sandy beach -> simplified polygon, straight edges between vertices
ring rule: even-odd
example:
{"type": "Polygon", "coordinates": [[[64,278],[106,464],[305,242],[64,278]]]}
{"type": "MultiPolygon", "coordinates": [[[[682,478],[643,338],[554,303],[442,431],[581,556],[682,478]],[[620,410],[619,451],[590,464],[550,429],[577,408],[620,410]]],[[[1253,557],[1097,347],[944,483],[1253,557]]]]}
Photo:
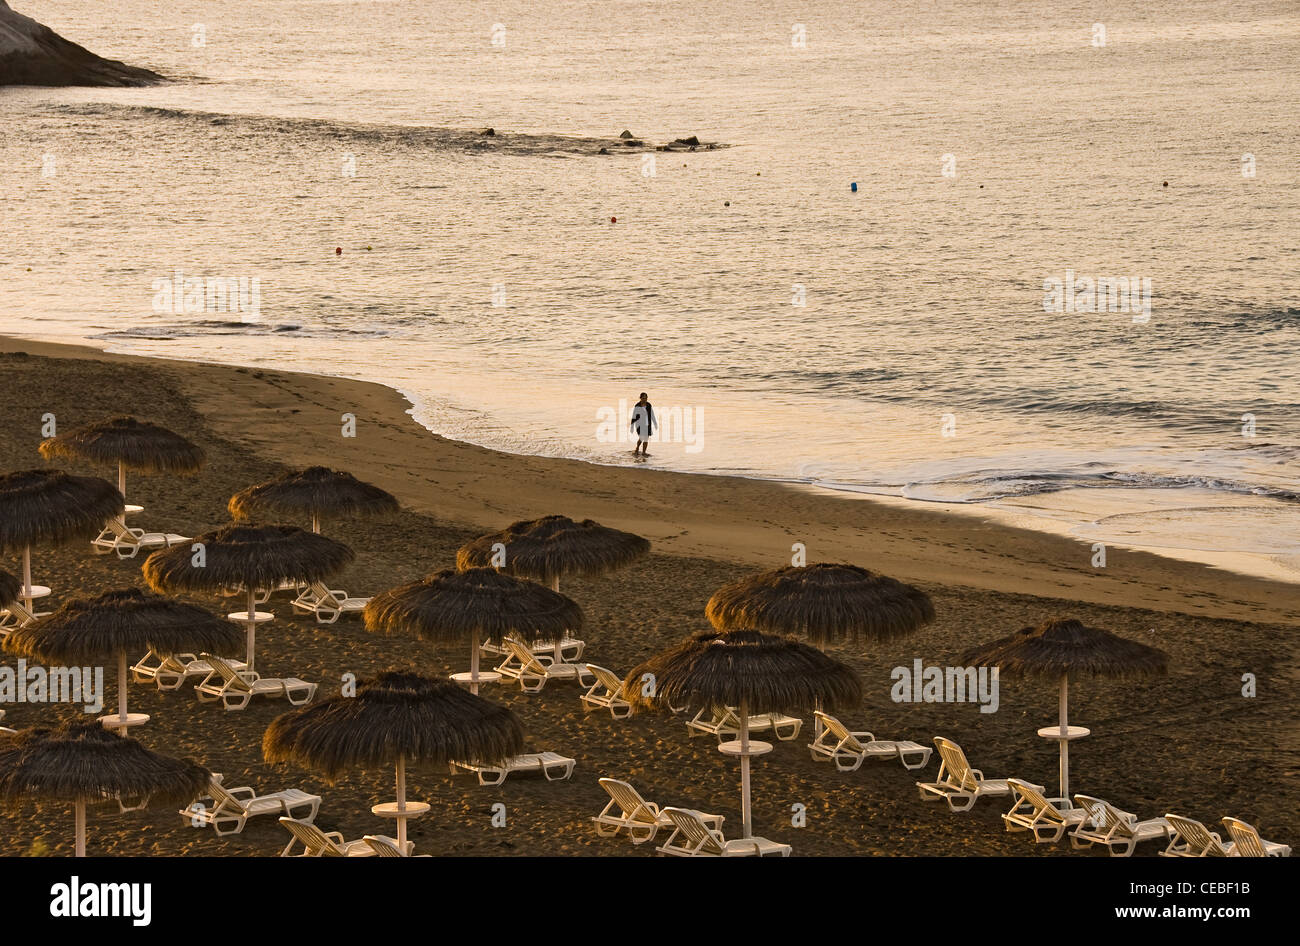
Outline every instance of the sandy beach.
{"type": "MultiPolygon", "coordinates": [[[[947,666],[966,648],[1054,616],[1069,616],[1163,648],[1172,656],[1169,676],[1146,684],[1082,681],[1071,692],[1071,720],[1094,731],[1071,749],[1072,787],[1147,818],[1173,810],[1212,824],[1226,814],[1246,819],[1270,838],[1293,844],[1300,822],[1291,801],[1271,789],[1295,778],[1300,765],[1295,634],[1300,588],[1143,553],[1110,549],[1105,569],[1091,567],[1091,545],[980,519],[743,479],[682,474],[504,454],[434,436],[412,420],[404,397],[381,385],[302,374],[110,355],[86,348],[3,339],[0,343],[0,400],[10,421],[0,432],[0,460],[7,471],[40,467],[41,416],[53,412],[61,431],[126,412],[183,433],[207,449],[208,467],[191,479],[133,476],[129,495],[146,508],[137,524],[192,536],[224,523],[230,494],[288,469],[323,463],[396,494],[405,509],[394,521],[328,523],[325,531],[354,547],[358,558],[336,585],[365,596],[452,564],[463,542],[518,519],[561,513],[640,533],[654,548],[642,565],[600,580],[568,582],[564,590],[584,607],[588,659],[620,672],[706,624],[703,605],[717,586],[753,571],[788,564],[793,543],[805,543],[809,561],[848,561],[916,584],[933,597],[938,620],[915,635],[868,652],[833,651],[862,674],[866,703],[843,721],[890,739],[954,738],[990,777],[1017,776],[1052,786],[1057,778],[1055,748],[1033,734],[1056,719],[1053,686],[1004,680],[999,712],[982,715],[975,704],[897,704],[890,699],[891,669],[915,661],[947,666]],[[1242,696],[1243,673],[1256,676],[1258,695],[1242,696]],[[341,436],[343,414],[355,415],[356,437],[341,436]]],[[[568,783],[513,777],[499,788],[480,788],[470,776],[415,769],[409,796],[432,803],[434,814],[411,829],[419,852],[464,855],[651,855],[652,847],[596,837],[589,820],[606,802],[597,777],[627,778],[652,800],[717,812],[739,825],[737,770],[706,738],[689,739],[680,719],[583,712],[575,685],[555,682],[534,696],[505,685],[488,690],[522,716],[532,750],[554,750],[578,760],[568,783]],[[506,805],[506,827],[489,824],[496,801],[506,805]]],[[[982,802],[964,816],[918,800],[914,774],[882,761],[844,775],[811,760],[801,735],[754,765],[755,831],[793,845],[796,855],[1067,855],[1068,845],[1039,845],[1002,829],[1002,800],[982,802]],[[806,827],[790,823],[796,805],[806,806],[806,827]]],[[[131,709],[154,717],[138,735],[153,749],[193,757],[233,783],[267,791],[294,786],[325,796],[318,824],[353,838],[383,827],[367,810],[392,796],[391,773],[366,771],[327,785],[311,771],[261,762],[261,733],[285,705],[261,700],[240,714],[198,704],[190,693],[132,686],[131,709]]],[[[259,631],[259,671],[317,681],[330,693],[348,672],[361,677],[398,666],[437,676],[464,669],[469,655],[367,634],[356,617],[323,628],[276,597],[274,622],[259,631]]],[[[101,807],[89,816],[88,854],[273,855],[288,838],[272,818],[252,823],[242,835],[220,839],[165,810],[123,815],[101,807]]],[[[143,586],[139,561],[97,555],[81,544],[34,552],[34,578],[55,590],[49,605],[116,587],[143,586]]],[[[0,854],[69,853],[71,812],[52,805],[35,816],[0,815],[0,854]]],[[[68,706],[8,705],[5,726],[44,725],[81,712],[68,706]]],[[[233,610],[222,598],[195,599],[214,610],[233,610]]],[[[61,465],[73,472],[110,476],[109,470],[61,465]]]]}

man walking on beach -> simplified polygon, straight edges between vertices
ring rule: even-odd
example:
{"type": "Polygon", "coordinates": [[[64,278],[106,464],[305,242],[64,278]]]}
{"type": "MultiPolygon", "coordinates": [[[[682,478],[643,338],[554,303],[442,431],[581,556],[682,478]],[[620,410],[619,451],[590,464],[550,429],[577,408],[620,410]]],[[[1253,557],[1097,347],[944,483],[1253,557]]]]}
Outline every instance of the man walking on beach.
{"type": "Polygon", "coordinates": [[[657,422],[651,405],[648,401],[648,395],[642,392],[638,402],[633,408],[631,413],[630,428],[636,432],[638,441],[633,451],[634,455],[648,456],[648,441],[657,426],[657,422]]]}

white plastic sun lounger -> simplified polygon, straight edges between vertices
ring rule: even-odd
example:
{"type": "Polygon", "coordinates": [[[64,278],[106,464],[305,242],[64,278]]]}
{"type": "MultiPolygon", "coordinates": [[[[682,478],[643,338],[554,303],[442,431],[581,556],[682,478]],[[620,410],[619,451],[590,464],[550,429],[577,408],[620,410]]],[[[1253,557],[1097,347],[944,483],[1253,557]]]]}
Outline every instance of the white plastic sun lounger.
{"type": "Polygon", "coordinates": [[[302,592],[290,605],[295,611],[303,613],[314,613],[319,624],[333,624],[344,614],[360,614],[371,598],[351,597],[343,589],[330,589],[320,582],[315,582],[302,592]]]}
{"type": "MultiPolygon", "coordinates": [[[[196,655],[188,653],[177,654],[164,658],[160,657],[152,649],[131,668],[134,682],[142,684],[152,680],[160,691],[178,690],[190,677],[204,677],[211,673],[213,668],[207,661],[199,659],[196,655]]],[[[225,662],[233,671],[244,671],[247,665],[242,661],[225,657],[225,662]]]]}
{"type": "MultiPolygon", "coordinates": [[[[592,818],[597,834],[603,837],[613,837],[625,829],[634,845],[653,841],[660,828],[672,827],[672,822],[654,803],[646,801],[630,783],[612,778],[600,778],[599,783],[610,796],[610,801],[598,815],[592,818]]],[[[702,818],[709,826],[720,830],[724,817],[719,815],[702,814],[702,818]]]]}
{"type": "Polygon", "coordinates": [[[1257,830],[1251,825],[1239,819],[1226,817],[1221,820],[1233,841],[1232,856],[1241,857],[1291,857],[1291,846],[1262,839],[1257,830]]]}
{"type": "MultiPolygon", "coordinates": [[[[945,799],[953,812],[968,811],[980,797],[992,797],[1009,795],[1012,790],[1007,779],[989,779],[984,777],[982,771],[972,768],[960,746],[944,737],[935,737],[934,741],[942,761],[936,782],[916,782],[921,799],[931,801],[945,799]]],[[[1045,787],[1024,782],[1040,793],[1045,787]]]]}
{"type": "Polygon", "coordinates": [[[1216,832],[1212,832],[1202,823],[1193,819],[1170,813],[1163,816],[1170,826],[1171,832],[1169,844],[1159,855],[1169,857],[1226,857],[1232,855],[1235,845],[1231,842],[1224,842],[1216,832]]]}
{"type": "MultiPolygon", "coordinates": [[[[698,734],[712,734],[722,740],[737,736],[741,727],[737,708],[728,707],[721,711],[706,707],[697,712],[695,717],[686,723],[691,738],[698,734]]],[[[749,716],[748,727],[750,733],[772,731],[779,741],[790,741],[796,739],[801,731],[802,720],[776,713],[749,716]]]]}
{"type": "Polygon", "coordinates": [[[773,853],[787,858],[792,850],[790,846],[759,837],[726,840],[720,827],[721,817],[707,815],[697,810],[668,807],[662,811],[675,829],[664,844],[656,849],[660,853],[678,856],[720,856],[725,857],[766,856],[773,853]],[[707,818],[717,818],[717,827],[706,822],[707,818]]]}
{"type": "Polygon", "coordinates": [[[104,528],[96,539],[92,540],[92,546],[98,554],[116,553],[121,559],[134,558],[143,550],[147,552],[190,542],[192,538],[170,533],[147,532],[143,529],[127,527],[116,519],[110,519],[105,524],[104,528]]]}
{"type": "Polygon", "coordinates": [[[545,655],[534,653],[518,639],[508,637],[503,640],[507,653],[506,658],[494,669],[504,676],[518,681],[522,690],[531,693],[540,691],[550,679],[577,680],[581,685],[589,687],[597,680],[582,663],[555,663],[545,655]]]}
{"type": "Polygon", "coordinates": [[[21,600],[16,600],[5,608],[0,610],[0,642],[4,641],[13,630],[23,627],[41,618],[48,616],[51,612],[34,612],[28,609],[21,600]]]}
{"type": "Polygon", "coordinates": [[[923,768],[928,762],[933,749],[910,741],[878,741],[872,733],[864,731],[849,731],[845,725],[835,717],[817,710],[814,718],[820,725],[821,732],[809,746],[813,761],[833,761],[840,772],[856,771],[867,758],[891,759],[896,757],[907,770],[923,768]]]}
{"type": "MultiPolygon", "coordinates": [[[[567,662],[576,661],[580,659],[585,649],[585,642],[570,636],[566,633],[561,642],[561,659],[567,662]]],[[[484,642],[480,644],[480,655],[492,657],[504,657],[507,653],[507,648],[502,644],[496,644],[489,642],[484,642]]],[[[529,649],[536,655],[554,659],[555,643],[538,643],[528,645],[529,649]]]]}
{"type": "Polygon", "coordinates": [[[1088,848],[1100,844],[1107,846],[1111,856],[1130,857],[1138,843],[1148,840],[1167,839],[1171,828],[1164,817],[1138,821],[1134,814],[1119,810],[1104,800],[1076,793],[1073,800],[1088,813],[1088,818],[1078,824],[1070,834],[1072,847],[1076,849],[1088,848]]]}
{"type": "Polygon", "coordinates": [[[1056,843],[1063,837],[1067,829],[1081,824],[1089,818],[1088,810],[1074,807],[1070,799],[1045,797],[1042,788],[1012,777],[1006,781],[1015,795],[1015,802],[1011,810],[1002,816],[1007,831],[1032,831],[1037,843],[1056,843]]]}
{"type": "Polygon", "coordinates": [[[580,699],[586,709],[599,708],[607,708],[615,719],[627,718],[632,712],[632,705],[624,698],[623,683],[612,671],[589,662],[586,666],[589,672],[594,675],[596,681],[580,699]]]}
{"type": "MultiPolygon", "coordinates": [[[[291,839],[281,853],[280,857],[374,857],[377,852],[365,838],[347,842],[341,832],[325,832],[313,823],[282,816],[278,822],[290,832],[291,839]],[[299,844],[302,848],[301,853],[292,853],[299,844]]],[[[377,836],[390,845],[397,856],[401,856],[395,839],[377,836]]],[[[407,841],[408,854],[413,848],[413,844],[407,841]]]]}
{"type": "Polygon", "coordinates": [[[293,705],[302,705],[311,701],[317,691],[317,684],[304,681],[295,677],[279,678],[263,678],[254,671],[236,671],[221,658],[205,654],[202,658],[209,663],[213,670],[194,688],[200,702],[213,702],[220,699],[227,711],[245,709],[254,696],[266,696],[272,698],[285,698],[293,705]]]}
{"type": "Polygon", "coordinates": [[[215,777],[208,787],[213,804],[209,806],[199,801],[178,812],[195,827],[210,825],[218,835],[242,833],[249,818],[273,814],[294,818],[295,811],[304,810],[297,820],[312,823],[319,810],[322,798],[296,789],[290,789],[258,797],[253,788],[247,786],[227,788],[215,777]]]}
{"type": "Polygon", "coordinates": [[[574,759],[568,758],[553,752],[523,754],[514,757],[498,765],[488,765],[455,761],[451,763],[452,771],[459,769],[477,774],[480,785],[499,785],[511,774],[517,772],[541,772],[548,781],[566,780],[570,778],[576,763],[574,759]]]}

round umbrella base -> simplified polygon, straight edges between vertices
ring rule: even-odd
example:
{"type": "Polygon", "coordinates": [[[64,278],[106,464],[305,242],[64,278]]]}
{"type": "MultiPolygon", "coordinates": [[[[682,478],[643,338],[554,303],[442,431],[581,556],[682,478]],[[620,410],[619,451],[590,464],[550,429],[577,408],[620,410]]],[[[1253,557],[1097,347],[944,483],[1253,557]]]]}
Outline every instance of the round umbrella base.
{"type": "MultiPolygon", "coordinates": [[[[33,599],[46,597],[52,594],[51,588],[46,586],[33,584],[30,590],[30,597],[33,599]]],[[[27,593],[23,592],[18,596],[21,598],[25,597],[27,593]]]]}
{"type": "Polygon", "coordinates": [[[384,803],[372,807],[371,811],[373,815],[386,818],[395,818],[403,816],[409,819],[421,817],[431,811],[431,807],[428,803],[407,801],[403,811],[399,812],[397,802],[384,803]]]}
{"type": "Polygon", "coordinates": [[[143,511],[144,507],[134,504],[125,504],[125,515],[135,514],[143,511]]]}
{"type": "MultiPolygon", "coordinates": [[[[247,611],[229,613],[226,618],[234,623],[247,624],[249,619],[247,611]]],[[[269,612],[254,611],[254,624],[260,624],[273,620],[274,614],[269,612]]]]}
{"type": "Polygon", "coordinates": [[[114,730],[122,728],[129,728],[147,723],[151,718],[148,714],[136,713],[129,713],[125,716],[115,715],[98,717],[98,721],[107,729],[114,730]]]}
{"type": "Polygon", "coordinates": [[[476,682],[481,685],[499,682],[502,678],[502,674],[491,671],[483,671],[478,674],[476,680],[471,672],[460,672],[451,674],[449,679],[458,684],[465,686],[469,686],[476,682]]]}
{"type": "Polygon", "coordinates": [[[1068,726],[1064,735],[1062,734],[1059,726],[1055,727],[1046,727],[1038,730],[1037,733],[1040,737],[1060,741],[1068,741],[1085,737],[1090,735],[1090,730],[1086,728],[1078,726],[1068,726]]]}
{"type": "Polygon", "coordinates": [[[718,751],[725,755],[738,757],[747,755],[752,757],[766,754],[772,751],[774,746],[770,743],[756,740],[749,740],[747,751],[743,750],[740,740],[724,741],[718,745],[718,751]]]}

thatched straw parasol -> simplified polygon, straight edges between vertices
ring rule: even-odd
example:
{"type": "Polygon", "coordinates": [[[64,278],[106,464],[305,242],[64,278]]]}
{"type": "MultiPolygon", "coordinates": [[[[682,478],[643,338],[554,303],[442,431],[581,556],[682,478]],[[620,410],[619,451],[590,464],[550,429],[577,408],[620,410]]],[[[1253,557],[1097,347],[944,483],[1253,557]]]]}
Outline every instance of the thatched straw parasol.
{"type": "Polygon", "coordinates": [[[925,593],[895,579],[849,564],[818,563],[805,566],[788,566],[741,579],[717,590],[706,605],[706,616],[717,629],[746,628],[770,633],[793,634],[820,647],[846,641],[885,642],[908,634],[935,619],[934,605],[925,593]]]}
{"type": "MultiPolygon", "coordinates": [[[[480,537],[461,547],[457,554],[457,567],[461,569],[492,566],[512,575],[547,583],[558,593],[560,577],[604,575],[649,554],[650,542],[637,535],[604,526],[590,519],[577,522],[567,516],[553,515],[534,520],[517,521],[502,531],[480,537]]],[[[562,643],[556,640],[554,662],[562,663],[562,643]]]]}
{"type": "Polygon", "coordinates": [[[29,470],[0,475],[0,552],[23,548],[23,600],[29,611],[32,607],[31,546],[40,543],[60,544],[78,539],[92,539],[103,527],[105,522],[124,511],[124,498],[112,485],[100,478],[75,476],[59,470],[29,470]]]}
{"type": "Polygon", "coordinates": [[[354,560],[354,554],[348,546],[334,540],[296,527],[279,525],[255,527],[232,524],[197,537],[192,541],[200,550],[182,546],[155,552],[144,562],[143,573],[150,587],[159,592],[217,592],[241,587],[247,594],[247,612],[242,616],[247,626],[247,663],[250,670],[254,667],[255,629],[258,613],[255,608],[255,596],[259,589],[271,589],[288,582],[310,584],[335,573],[354,560]]]}
{"type": "Polygon", "coordinates": [[[85,856],[85,804],[123,797],[140,798],[151,804],[186,805],[198,797],[210,784],[211,772],[190,760],[179,760],[152,752],[133,739],[114,736],[94,722],[74,722],[54,730],[35,728],[0,736],[0,802],[16,811],[24,799],[72,801],[75,809],[76,857],[85,856]]]}
{"type": "MultiPolygon", "coordinates": [[[[805,566],[788,566],[748,577],[719,588],[706,604],[706,616],[717,629],[750,628],[764,632],[794,635],[819,647],[847,641],[855,644],[884,642],[912,633],[935,618],[933,603],[925,593],[900,581],[850,564],[817,563],[805,566]]],[[[821,734],[821,724],[818,716],[816,736],[821,734]]]]}
{"type": "Polygon", "coordinates": [[[496,764],[523,751],[524,739],[522,723],[512,711],[464,691],[455,684],[404,672],[387,672],[358,688],[355,696],[340,696],[276,717],[263,737],[263,756],[269,762],[293,761],[322,771],[330,781],[355,769],[396,764],[397,802],[377,807],[374,812],[397,818],[399,849],[405,851],[407,818],[425,813],[429,805],[406,802],[405,769],[407,762],[446,765],[455,760],[496,764]]]}
{"type": "Polygon", "coordinates": [[[1061,798],[1069,799],[1068,745],[1070,740],[1088,735],[1089,729],[1068,726],[1068,684],[1071,675],[1128,679],[1139,679],[1165,674],[1169,656],[1159,649],[1117,636],[1105,630],[1088,627],[1073,619],[1055,619],[1033,627],[1024,628],[1009,636],[969,650],[960,658],[966,666],[999,668],[999,675],[1059,677],[1059,728],[1039,729],[1039,736],[1059,741],[1061,798]]]}
{"type": "Polygon", "coordinates": [[[320,532],[320,518],[336,516],[368,516],[394,514],[399,511],[399,504],[395,497],[380,488],[358,480],[348,473],[315,466],[299,471],[292,471],[234,494],[229,501],[228,507],[233,519],[279,518],[283,515],[303,515],[311,518],[313,532],[320,532]]]}
{"type": "Polygon", "coordinates": [[[501,549],[493,549],[498,545],[504,547],[504,563],[499,567],[509,574],[548,583],[558,592],[560,577],[602,575],[623,567],[649,553],[650,542],[637,535],[607,527],[588,519],[578,522],[566,516],[553,515],[533,520],[516,522],[500,532],[482,536],[461,547],[457,554],[457,566],[462,569],[495,565],[500,559],[501,549]]]}
{"type": "Polygon", "coordinates": [[[126,470],[151,474],[191,475],[203,466],[205,459],[204,450],[183,437],[163,427],[128,416],[121,416],[97,423],[60,436],[43,440],[38,449],[45,459],[67,458],[99,463],[116,463],[118,467],[118,490],[126,497],[126,470]]]}
{"type": "Polygon", "coordinates": [[[750,741],[748,731],[749,715],[792,711],[815,706],[837,708],[859,704],[862,698],[861,683],[852,669],[815,648],[792,639],[743,630],[718,633],[705,631],[637,666],[627,677],[623,689],[635,707],[667,709],[675,706],[689,711],[707,708],[736,707],[740,725],[738,740],[721,744],[718,750],[741,758],[743,836],[753,836],[750,803],[749,757],[770,751],[770,744],[750,741]]]}
{"type": "Polygon", "coordinates": [[[490,568],[471,568],[460,571],[444,569],[421,580],[380,593],[365,606],[364,619],[367,630],[391,635],[412,634],[434,643],[472,642],[470,674],[464,679],[475,694],[479,683],[500,679],[498,674],[479,674],[479,647],[484,640],[498,644],[505,635],[518,634],[528,641],[561,641],[567,631],[578,631],[584,622],[581,608],[572,600],[537,583],[509,576],[490,568]]]}
{"type": "Polygon", "coordinates": [[[4,570],[0,570],[0,608],[5,608],[19,599],[23,586],[20,580],[4,570]]]}
{"type": "Polygon", "coordinates": [[[161,657],[188,651],[225,655],[237,652],[242,636],[237,628],[197,606],[132,588],[106,592],[94,598],[69,601],[47,617],[14,631],[4,643],[4,648],[15,655],[57,664],[76,665],[116,658],[118,673],[118,715],[101,717],[100,722],[125,736],[129,726],[142,724],[149,719],[148,715],[127,713],[127,656],[151,649],[161,657]]]}

